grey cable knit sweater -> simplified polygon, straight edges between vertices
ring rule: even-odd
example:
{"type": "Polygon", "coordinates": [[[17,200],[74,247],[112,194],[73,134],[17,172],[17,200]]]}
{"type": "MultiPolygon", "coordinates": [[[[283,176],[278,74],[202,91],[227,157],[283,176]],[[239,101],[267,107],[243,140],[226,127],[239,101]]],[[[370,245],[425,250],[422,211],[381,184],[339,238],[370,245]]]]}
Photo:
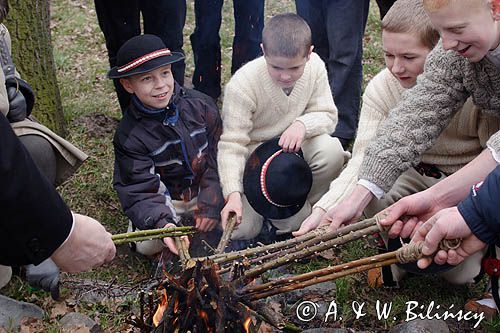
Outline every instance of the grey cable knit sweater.
{"type": "MultiPolygon", "coordinates": [[[[423,152],[430,148],[444,128],[448,125],[454,115],[462,106],[468,97],[472,96],[475,105],[481,108],[484,112],[500,116],[500,70],[491,62],[485,58],[476,63],[471,63],[465,58],[452,51],[445,51],[440,42],[429,55],[426,62],[424,73],[420,75],[415,86],[404,93],[402,101],[391,111],[387,120],[377,133],[377,139],[368,146],[359,177],[375,184],[385,191],[389,190],[400,175],[411,167],[419,163],[423,152]]],[[[487,146],[500,153],[500,132],[496,132],[488,141],[487,146]]]]}

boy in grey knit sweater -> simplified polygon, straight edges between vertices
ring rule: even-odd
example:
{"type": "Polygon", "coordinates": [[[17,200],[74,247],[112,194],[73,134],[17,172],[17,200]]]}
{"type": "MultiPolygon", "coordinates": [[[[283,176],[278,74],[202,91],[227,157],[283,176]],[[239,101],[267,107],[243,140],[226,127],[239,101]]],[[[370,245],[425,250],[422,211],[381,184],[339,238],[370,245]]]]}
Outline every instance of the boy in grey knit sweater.
{"type": "MultiPolygon", "coordinates": [[[[326,215],[323,220],[331,222],[331,228],[335,229],[342,225],[356,220],[374,197],[381,198],[392,186],[398,177],[405,171],[419,163],[422,153],[432,146],[436,139],[468,97],[472,97],[475,105],[481,108],[484,112],[500,116],[500,7],[493,7],[493,0],[424,0],[424,6],[433,24],[441,35],[441,41],[428,56],[424,72],[418,79],[416,86],[406,92],[402,100],[395,109],[391,111],[389,118],[377,133],[377,139],[368,146],[361,170],[358,184],[351,194],[326,215]]],[[[386,225],[393,225],[392,234],[408,238],[418,221],[424,221],[442,208],[454,206],[468,194],[469,187],[479,179],[483,179],[500,161],[500,133],[496,132],[487,143],[488,148],[462,169],[430,189],[405,198],[389,208],[391,213],[386,219],[386,225]],[[416,217],[405,224],[398,219],[404,214],[416,217]]]]}

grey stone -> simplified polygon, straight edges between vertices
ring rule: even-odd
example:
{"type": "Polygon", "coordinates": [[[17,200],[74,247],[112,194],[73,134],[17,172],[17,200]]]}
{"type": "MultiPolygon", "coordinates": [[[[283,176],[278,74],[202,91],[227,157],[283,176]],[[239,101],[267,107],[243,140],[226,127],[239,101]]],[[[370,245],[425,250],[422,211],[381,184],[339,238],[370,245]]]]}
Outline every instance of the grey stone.
{"type": "Polygon", "coordinates": [[[71,312],[66,314],[63,318],[60,319],[59,323],[64,331],[71,331],[76,327],[80,327],[84,326],[88,328],[91,333],[99,333],[103,332],[102,328],[98,324],[88,317],[80,313],[75,312],[71,312]]]}
{"type": "Polygon", "coordinates": [[[448,325],[444,321],[440,320],[432,320],[426,319],[427,320],[417,319],[412,321],[400,324],[392,328],[388,333],[449,333],[448,325]]]}
{"type": "Polygon", "coordinates": [[[20,323],[23,318],[28,317],[42,319],[43,317],[43,310],[38,306],[30,303],[19,301],[0,295],[0,326],[8,330],[18,330],[20,323]]]}

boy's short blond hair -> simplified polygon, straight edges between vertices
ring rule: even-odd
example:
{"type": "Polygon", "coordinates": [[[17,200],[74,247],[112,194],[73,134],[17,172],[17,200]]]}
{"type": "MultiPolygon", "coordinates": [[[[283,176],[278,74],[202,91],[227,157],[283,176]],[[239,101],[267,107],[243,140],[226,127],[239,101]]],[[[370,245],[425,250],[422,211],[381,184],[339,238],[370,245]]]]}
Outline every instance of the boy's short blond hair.
{"type": "Polygon", "coordinates": [[[262,34],[262,43],[265,54],[269,56],[278,56],[290,58],[294,58],[300,55],[307,56],[312,44],[311,30],[306,21],[296,14],[292,13],[277,14],[268,21],[265,25],[262,34]]]}
{"type": "Polygon", "coordinates": [[[459,5],[462,6],[466,6],[469,8],[479,8],[481,7],[477,5],[488,5],[490,1],[486,0],[423,0],[423,5],[426,11],[432,12],[447,6],[451,3],[455,2],[459,2],[458,6],[459,5]]]}
{"type": "Polygon", "coordinates": [[[384,17],[382,21],[382,30],[395,33],[412,33],[419,37],[422,44],[432,50],[439,40],[439,33],[433,26],[423,7],[422,0],[397,0],[384,17]]]}

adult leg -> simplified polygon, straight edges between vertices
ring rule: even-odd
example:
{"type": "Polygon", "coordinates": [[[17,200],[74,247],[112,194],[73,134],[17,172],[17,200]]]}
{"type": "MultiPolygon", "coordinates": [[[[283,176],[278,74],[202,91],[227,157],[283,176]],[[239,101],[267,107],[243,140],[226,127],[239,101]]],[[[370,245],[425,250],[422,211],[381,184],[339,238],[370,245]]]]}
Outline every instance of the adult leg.
{"type": "Polygon", "coordinates": [[[261,55],[261,50],[260,45],[262,38],[262,31],[264,24],[264,0],[233,0],[235,27],[235,35],[233,41],[232,63],[231,72],[232,74],[244,64],[249,61],[254,59],[261,55]]]}
{"type": "Polygon", "coordinates": [[[326,63],[329,57],[329,50],[326,26],[325,15],[326,15],[324,1],[297,0],[295,1],[297,14],[305,20],[311,29],[312,43],[314,46],[314,52],[318,54],[322,60],[326,63]]]}
{"type": "Polygon", "coordinates": [[[210,96],[215,99],[219,97],[221,93],[221,56],[219,30],[221,25],[222,16],[221,15],[223,0],[195,0],[195,20],[196,24],[194,32],[190,37],[193,51],[195,68],[192,80],[195,89],[200,91],[210,96]]]}
{"type": "Polygon", "coordinates": [[[396,0],[376,0],[377,4],[379,8],[380,16],[381,21],[396,0]]]}
{"type": "MultiPolygon", "coordinates": [[[[117,61],[116,57],[119,49],[127,40],[141,33],[140,26],[140,20],[138,0],[94,0],[99,25],[104,35],[108,52],[109,62],[111,67],[115,66],[117,61]]],[[[113,81],[122,112],[129,104],[130,100],[130,94],[120,85],[118,78],[113,81]]]]}
{"type": "MultiPolygon", "coordinates": [[[[139,0],[140,8],[143,16],[144,24],[144,33],[157,35],[161,38],[167,47],[172,51],[184,53],[182,48],[183,46],[183,31],[185,23],[186,13],[186,0],[139,0]]],[[[184,85],[185,62],[182,60],[172,65],[172,69],[174,78],[180,85],[184,85]]]]}
{"type": "Polygon", "coordinates": [[[349,1],[339,0],[325,0],[327,4],[325,15],[329,49],[329,58],[326,60],[330,84],[335,103],[338,109],[339,122],[333,135],[340,138],[345,148],[346,142],[354,138],[356,133],[359,115],[362,75],[362,59],[363,37],[367,19],[369,6],[369,0],[353,0],[349,1]]]}

